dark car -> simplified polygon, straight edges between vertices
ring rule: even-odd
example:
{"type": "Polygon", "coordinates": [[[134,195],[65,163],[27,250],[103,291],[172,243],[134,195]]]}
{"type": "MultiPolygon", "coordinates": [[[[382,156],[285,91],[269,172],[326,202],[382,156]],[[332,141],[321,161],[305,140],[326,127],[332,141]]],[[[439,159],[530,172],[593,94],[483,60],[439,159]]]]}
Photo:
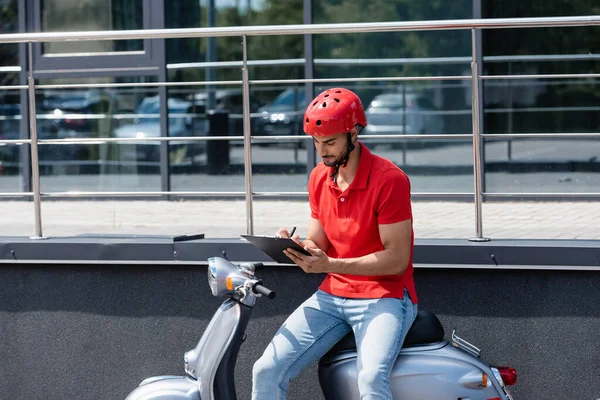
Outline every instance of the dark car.
{"type": "MultiPolygon", "coordinates": [[[[118,145],[118,158],[123,161],[152,161],[157,162],[160,158],[160,142],[152,139],[161,136],[159,101],[159,96],[153,96],[144,98],[136,110],[137,116],[133,123],[121,126],[114,130],[113,137],[118,138],[124,138],[151,139],[146,141],[123,142],[118,145]]],[[[168,132],[170,137],[206,136],[208,127],[204,112],[204,107],[189,101],[176,98],[168,98],[169,127],[168,132]]],[[[169,143],[170,162],[178,162],[205,153],[206,141],[174,141],[169,143]]]]}
{"type": "MultiPolygon", "coordinates": [[[[227,110],[229,113],[229,135],[234,136],[239,136],[243,135],[243,91],[240,89],[219,89],[214,92],[215,98],[214,109],[227,110]]],[[[206,108],[208,100],[208,91],[202,91],[189,96],[188,100],[192,101],[197,105],[206,108]]],[[[263,104],[259,99],[250,94],[250,113],[255,115],[263,104]]],[[[256,127],[256,118],[251,118],[251,132],[255,133],[256,127]]]]}
{"type": "Polygon", "coordinates": [[[118,111],[118,100],[115,96],[105,92],[89,91],[81,92],[47,92],[41,101],[38,119],[53,121],[57,128],[55,138],[75,138],[110,137],[113,121],[110,115],[118,111]]]}
{"type": "MultiPolygon", "coordinates": [[[[28,118],[23,118],[20,103],[0,103],[0,140],[17,140],[21,139],[21,121],[28,118]]],[[[13,167],[18,168],[18,164],[21,158],[20,153],[22,146],[21,144],[12,144],[0,144],[0,162],[3,163],[5,170],[13,167]]],[[[55,138],[58,128],[53,121],[46,119],[38,119],[36,126],[38,135],[38,139],[48,139],[55,138]]],[[[38,149],[39,155],[41,160],[48,158],[48,146],[39,145],[38,149]]],[[[46,112],[39,105],[36,111],[38,115],[46,112]]]]}
{"type": "MultiPolygon", "coordinates": [[[[101,138],[110,137],[115,126],[114,114],[119,112],[119,97],[106,91],[86,90],[84,91],[46,91],[37,102],[38,107],[37,116],[38,139],[62,139],[101,138]]],[[[73,165],[96,164],[98,156],[98,143],[91,143],[76,143],[44,145],[40,146],[40,161],[52,164],[62,163],[66,165],[73,165]]]]}
{"type": "Polygon", "coordinates": [[[261,115],[257,120],[256,126],[257,134],[267,136],[301,135],[303,132],[302,120],[305,107],[305,92],[304,88],[288,88],[277,96],[271,103],[260,108],[258,111],[261,115]]]}
{"type": "MultiPolygon", "coordinates": [[[[0,140],[18,140],[20,137],[20,104],[9,104],[5,103],[0,105],[0,140]]],[[[0,161],[5,167],[10,167],[19,162],[19,155],[20,145],[12,144],[0,144],[0,161]]]]}

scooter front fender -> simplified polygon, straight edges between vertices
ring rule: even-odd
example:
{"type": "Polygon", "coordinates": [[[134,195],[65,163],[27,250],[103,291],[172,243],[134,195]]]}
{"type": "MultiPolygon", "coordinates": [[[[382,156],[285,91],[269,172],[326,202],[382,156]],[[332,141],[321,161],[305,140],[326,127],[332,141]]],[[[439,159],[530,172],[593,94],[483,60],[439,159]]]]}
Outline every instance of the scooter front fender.
{"type": "Polygon", "coordinates": [[[161,376],[146,379],[133,391],[127,396],[125,400],[201,400],[198,390],[197,381],[185,376],[161,376]]]}

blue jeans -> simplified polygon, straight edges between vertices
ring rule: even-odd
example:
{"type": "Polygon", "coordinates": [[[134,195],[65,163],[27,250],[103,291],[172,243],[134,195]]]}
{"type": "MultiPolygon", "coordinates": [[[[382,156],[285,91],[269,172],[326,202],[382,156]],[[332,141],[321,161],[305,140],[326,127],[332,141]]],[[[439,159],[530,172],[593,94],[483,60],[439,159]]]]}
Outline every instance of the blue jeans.
{"type": "Polygon", "coordinates": [[[392,298],[374,299],[356,299],[337,297],[318,290],[287,318],[253,368],[252,400],[286,400],[289,383],[294,379],[306,368],[314,364],[343,337],[352,330],[355,336],[358,352],[357,368],[358,376],[358,385],[361,395],[361,399],[370,400],[380,399],[391,400],[390,376],[405,337],[417,314],[417,305],[413,304],[406,290],[403,299],[392,298]]]}

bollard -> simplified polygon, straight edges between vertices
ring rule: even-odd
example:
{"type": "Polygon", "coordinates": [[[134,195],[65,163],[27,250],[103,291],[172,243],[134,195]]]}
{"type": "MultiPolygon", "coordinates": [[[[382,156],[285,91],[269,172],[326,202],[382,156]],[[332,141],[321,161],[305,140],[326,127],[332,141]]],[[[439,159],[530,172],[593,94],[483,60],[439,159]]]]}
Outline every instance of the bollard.
{"type": "MultiPolygon", "coordinates": [[[[229,154],[229,140],[207,140],[206,148],[207,160],[207,173],[211,175],[228,174],[230,157],[229,154]]],[[[207,137],[225,136],[229,136],[229,111],[216,109],[207,111],[207,117],[209,124],[207,137]]]]}

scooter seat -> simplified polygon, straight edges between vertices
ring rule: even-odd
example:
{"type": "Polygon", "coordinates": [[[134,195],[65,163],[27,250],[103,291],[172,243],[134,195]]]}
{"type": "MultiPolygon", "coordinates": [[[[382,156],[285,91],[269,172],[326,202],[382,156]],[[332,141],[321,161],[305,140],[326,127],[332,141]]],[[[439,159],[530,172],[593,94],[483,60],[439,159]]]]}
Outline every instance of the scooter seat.
{"type": "MultiPolygon", "coordinates": [[[[418,311],[417,317],[409,330],[403,343],[403,347],[407,347],[435,343],[444,339],[444,330],[442,325],[436,315],[428,311],[418,311]]],[[[342,351],[356,350],[356,345],[354,335],[351,331],[339,341],[325,356],[326,357],[342,351]]]]}

